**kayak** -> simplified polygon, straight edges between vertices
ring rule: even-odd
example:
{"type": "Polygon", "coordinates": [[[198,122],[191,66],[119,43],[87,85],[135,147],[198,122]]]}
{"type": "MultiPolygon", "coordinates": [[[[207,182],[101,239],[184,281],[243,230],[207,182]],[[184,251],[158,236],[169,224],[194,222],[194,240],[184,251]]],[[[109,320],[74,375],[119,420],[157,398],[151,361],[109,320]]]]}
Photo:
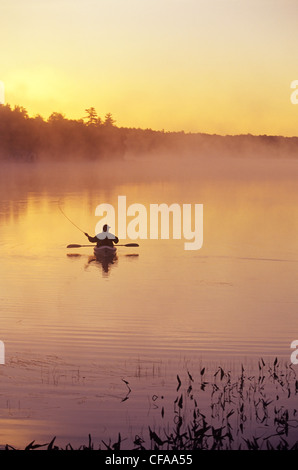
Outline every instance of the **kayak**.
{"type": "Polygon", "coordinates": [[[94,247],[94,255],[97,257],[112,257],[116,254],[117,248],[114,246],[98,246],[94,247]]]}
{"type": "Polygon", "coordinates": [[[94,248],[94,255],[97,257],[113,257],[116,253],[117,250],[116,247],[112,246],[97,246],[95,247],[94,248]]]}

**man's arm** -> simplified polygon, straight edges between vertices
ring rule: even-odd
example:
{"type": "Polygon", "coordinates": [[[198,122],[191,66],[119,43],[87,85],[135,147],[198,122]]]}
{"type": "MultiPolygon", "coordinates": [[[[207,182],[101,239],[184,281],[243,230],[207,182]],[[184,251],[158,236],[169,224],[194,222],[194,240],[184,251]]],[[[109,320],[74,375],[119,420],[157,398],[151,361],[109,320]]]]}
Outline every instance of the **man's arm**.
{"type": "Polygon", "coordinates": [[[89,236],[86,232],[85,234],[86,236],[91,243],[97,243],[98,239],[96,236],[94,237],[89,236]]]}

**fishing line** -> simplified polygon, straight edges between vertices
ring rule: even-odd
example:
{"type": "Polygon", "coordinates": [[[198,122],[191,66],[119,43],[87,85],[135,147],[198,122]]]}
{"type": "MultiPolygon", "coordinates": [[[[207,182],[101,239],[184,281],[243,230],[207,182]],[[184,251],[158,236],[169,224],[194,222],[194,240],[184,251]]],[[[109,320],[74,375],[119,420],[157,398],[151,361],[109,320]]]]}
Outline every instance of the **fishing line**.
{"type": "Polygon", "coordinates": [[[67,220],[79,230],[83,233],[86,234],[86,232],[85,232],[79,227],[67,216],[63,210],[60,205],[60,201],[58,201],[58,206],[61,212],[67,220]]]}

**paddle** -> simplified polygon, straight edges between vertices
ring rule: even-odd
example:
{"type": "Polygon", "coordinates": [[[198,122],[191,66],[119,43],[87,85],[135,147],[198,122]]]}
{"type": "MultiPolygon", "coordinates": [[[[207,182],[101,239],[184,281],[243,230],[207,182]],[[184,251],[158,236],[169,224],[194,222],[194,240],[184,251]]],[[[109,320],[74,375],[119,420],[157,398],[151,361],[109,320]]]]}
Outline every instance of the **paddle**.
{"type": "MultiPolygon", "coordinates": [[[[68,248],[74,248],[89,247],[93,247],[97,245],[85,245],[75,244],[71,244],[66,247],[68,248]]],[[[136,247],[140,246],[136,243],[129,243],[127,244],[120,244],[115,245],[115,247],[119,246],[126,247],[136,247]]]]}

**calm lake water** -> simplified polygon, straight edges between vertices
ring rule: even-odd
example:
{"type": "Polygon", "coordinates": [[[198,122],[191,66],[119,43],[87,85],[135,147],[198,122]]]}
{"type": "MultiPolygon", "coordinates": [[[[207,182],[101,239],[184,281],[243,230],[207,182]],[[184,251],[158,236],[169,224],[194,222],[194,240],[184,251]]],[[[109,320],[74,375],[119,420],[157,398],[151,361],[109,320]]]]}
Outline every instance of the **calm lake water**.
{"type": "MultiPolygon", "coordinates": [[[[220,366],[237,374],[242,363],[251,371],[255,370],[261,357],[270,362],[276,357],[284,363],[290,363],[291,341],[298,339],[297,319],[298,299],[298,193],[297,189],[298,161],[274,160],[223,161],[214,159],[208,164],[190,161],[186,164],[155,161],[129,162],[99,165],[55,165],[3,167],[1,175],[0,230],[1,273],[0,304],[1,319],[0,338],[5,344],[5,365],[0,365],[0,443],[22,447],[31,441],[48,442],[56,435],[58,445],[87,443],[89,432],[96,444],[117,440],[119,431],[129,447],[136,434],[148,440],[148,425],[155,429],[171,425],[173,402],[176,396],[177,374],[186,385],[188,370],[197,380],[203,366],[210,375],[220,366]],[[114,262],[108,266],[94,259],[92,247],[66,249],[69,243],[88,244],[87,238],[62,215],[58,205],[82,229],[93,235],[98,218],[94,215],[96,206],[104,202],[116,206],[118,195],[125,195],[129,204],[140,203],[149,209],[151,203],[202,203],[204,207],[204,244],[199,251],[184,251],[184,240],[137,240],[139,248],[119,247],[114,262]]],[[[292,397],[291,407],[297,407],[297,401],[292,397]]]]}

